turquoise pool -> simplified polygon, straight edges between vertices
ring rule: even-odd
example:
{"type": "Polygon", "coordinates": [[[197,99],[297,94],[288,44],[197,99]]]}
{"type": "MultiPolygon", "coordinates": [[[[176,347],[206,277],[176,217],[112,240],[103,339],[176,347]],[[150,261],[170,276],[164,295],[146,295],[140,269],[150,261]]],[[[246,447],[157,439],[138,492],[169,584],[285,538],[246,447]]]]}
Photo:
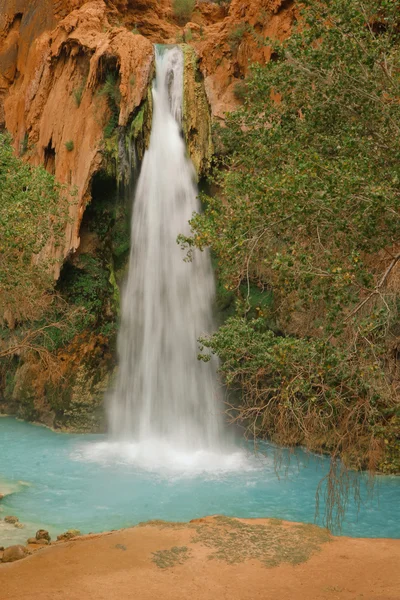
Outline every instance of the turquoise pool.
{"type": "MultiPolygon", "coordinates": [[[[40,526],[48,528],[53,535],[74,527],[85,533],[121,528],[151,519],[183,521],[206,515],[219,514],[242,517],[275,517],[295,521],[314,522],[316,487],[328,470],[329,460],[299,450],[291,457],[289,466],[276,470],[273,457],[274,447],[263,444],[261,453],[255,455],[251,446],[242,445],[223,453],[196,453],[187,456],[151,441],[147,446],[110,443],[105,436],[56,433],[46,428],[7,418],[0,418],[0,487],[14,491],[0,502],[0,516],[15,514],[26,527],[19,530],[1,523],[0,532],[0,546],[10,542],[23,541],[40,526]]],[[[376,477],[373,497],[368,496],[366,478],[360,477],[362,506],[350,500],[340,533],[349,536],[400,538],[400,477],[376,477]]]]}

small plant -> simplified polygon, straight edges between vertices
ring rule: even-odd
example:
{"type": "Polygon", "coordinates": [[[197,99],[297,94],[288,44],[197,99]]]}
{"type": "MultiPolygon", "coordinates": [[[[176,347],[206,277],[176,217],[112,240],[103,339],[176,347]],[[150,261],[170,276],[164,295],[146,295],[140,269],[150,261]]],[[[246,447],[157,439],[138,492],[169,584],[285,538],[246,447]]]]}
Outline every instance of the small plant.
{"type": "Polygon", "coordinates": [[[68,152],[72,152],[74,149],[74,142],[72,140],[68,140],[70,141],[65,142],[65,146],[68,152]]]}
{"type": "Polygon", "coordinates": [[[184,36],[185,42],[188,43],[193,40],[193,34],[191,29],[189,27],[186,31],[185,29],[184,36]]]}
{"type": "Polygon", "coordinates": [[[173,10],[174,14],[179,21],[183,22],[187,22],[191,18],[195,5],[195,0],[173,0],[173,10]]]}
{"type": "Polygon", "coordinates": [[[230,46],[232,51],[236,51],[240,44],[246,32],[249,31],[250,26],[246,23],[241,23],[235,27],[229,34],[228,38],[228,42],[230,46]]]}
{"type": "Polygon", "coordinates": [[[73,97],[78,108],[79,108],[80,105],[82,100],[84,90],[86,86],[86,80],[85,80],[78,86],[80,87],[75,88],[72,93],[73,97]]]}
{"type": "Polygon", "coordinates": [[[131,31],[132,34],[137,35],[141,35],[140,31],[136,25],[135,25],[131,31]]]}
{"type": "Polygon", "coordinates": [[[159,551],[153,553],[152,561],[160,568],[164,569],[172,567],[178,564],[182,564],[190,558],[190,550],[185,546],[181,547],[172,547],[171,549],[159,551]]]}
{"type": "Polygon", "coordinates": [[[132,87],[134,87],[136,83],[136,79],[134,74],[131,74],[130,79],[129,77],[129,82],[132,87]]]}
{"type": "Polygon", "coordinates": [[[119,86],[119,79],[118,72],[109,71],[106,75],[105,81],[98,93],[99,96],[106,96],[111,114],[110,118],[105,127],[104,132],[105,138],[110,138],[118,124],[119,108],[121,97],[119,86]]]}
{"type": "Polygon", "coordinates": [[[240,102],[244,102],[244,101],[246,97],[246,91],[247,91],[245,82],[243,81],[238,81],[234,86],[233,92],[236,99],[240,101],[240,102]]]}
{"type": "Polygon", "coordinates": [[[25,154],[26,153],[28,149],[29,137],[27,132],[26,132],[20,144],[20,154],[21,156],[25,154]]]}

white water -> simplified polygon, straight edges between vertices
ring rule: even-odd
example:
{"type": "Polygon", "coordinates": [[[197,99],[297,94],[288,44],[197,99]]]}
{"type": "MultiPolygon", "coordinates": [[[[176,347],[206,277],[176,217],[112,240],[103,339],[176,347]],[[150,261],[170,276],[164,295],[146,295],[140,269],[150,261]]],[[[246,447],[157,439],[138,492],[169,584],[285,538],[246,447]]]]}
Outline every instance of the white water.
{"type": "Polygon", "coordinates": [[[109,416],[113,439],[123,440],[118,450],[145,465],[168,463],[189,467],[189,463],[205,466],[216,459],[221,439],[221,411],[214,365],[197,360],[199,336],[212,332],[212,305],[214,293],[214,283],[209,254],[198,252],[190,263],[184,261],[184,253],[177,243],[177,235],[190,233],[188,222],[193,212],[199,210],[194,168],[187,155],[181,132],[183,89],[183,53],[176,47],[156,51],[156,77],[153,87],[153,119],[150,145],[144,157],[133,206],[129,274],[122,301],[122,320],[118,346],[120,361],[116,390],[111,397],[109,416]]]}

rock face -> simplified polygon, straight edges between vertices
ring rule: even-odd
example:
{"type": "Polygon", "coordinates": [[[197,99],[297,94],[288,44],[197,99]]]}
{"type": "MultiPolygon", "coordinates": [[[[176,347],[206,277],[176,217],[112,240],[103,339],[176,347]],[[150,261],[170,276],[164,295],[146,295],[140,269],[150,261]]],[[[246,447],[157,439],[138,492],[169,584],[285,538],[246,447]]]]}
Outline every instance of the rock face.
{"type": "Polygon", "coordinates": [[[205,86],[213,117],[224,120],[225,111],[231,111],[238,104],[238,100],[235,96],[235,87],[248,76],[251,64],[255,62],[264,64],[271,59],[271,48],[265,41],[265,37],[274,40],[282,40],[289,36],[293,22],[297,15],[297,11],[294,0],[254,0],[247,2],[240,0],[232,0],[229,6],[229,11],[223,20],[217,22],[207,27],[203,39],[197,36],[193,44],[200,58],[199,64],[205,79],[205,86]]]}
{"type": "MultiPolygon", "coordinates": [[[[140,35],[135,35],[124,28],[111,26],[106,5],[103,1],[87,2],[80,8],[71,12],[50,33],[51,19],[40,20],[36,30],[40,35],[31,43],[28,57],[25,50],[24,30],[18,31],[25,20],[6,22],[5,50],[1,51],[0,62],[3,78],[11,84],[4,102],[4,118],[6,127],[13,136],[16,148],[26,153],[26,157],[32,164],[43,164],[59,181],[67,186],[66,193],[72,193],[70,208],[71,221],[67,228],[63,257],[79,246],[79,227],[86,204],[90,197],[90,185],[92,176],[100,167],[102,160],[103,130],[109,118],[109,109],[106,98],[98,95],[109,68],[118,69],[120,78],[121,107],[118,124],[124,126],[146,95],[153,59],[153,47],[149,40],[140,35]]],[[[57,252],[50,246],[47,250],[51,257],[57,252]]]]}
{"type": "Polygon", "coordinates": [[[16,561],[25,558],[28,553],[27,548],[21,545],[16,545],[5,548],[3,553],[2,560],[3,563],[7,563],[16,561]]]}

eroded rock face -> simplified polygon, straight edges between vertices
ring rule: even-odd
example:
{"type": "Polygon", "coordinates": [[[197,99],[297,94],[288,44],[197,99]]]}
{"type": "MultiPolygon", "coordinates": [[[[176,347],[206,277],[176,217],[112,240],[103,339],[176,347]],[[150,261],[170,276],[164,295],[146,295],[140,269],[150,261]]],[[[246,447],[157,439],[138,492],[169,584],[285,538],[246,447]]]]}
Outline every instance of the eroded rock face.
{"type": "MultiPolygon", "coordinates": [[[[79,227],[85,206],[90,196],[90,184],[93,173],[99,169],[102,161],[103,130],[109,118],[107,98],[97,95],[108,68],[118,69],[120,74],[121,109],[119,116],[119,124],[124,125],[146,95],[153,59],[153,47],[150,41],[140,35],[135,35],[124,28],[112,26],[108,19],[107,7],[103,1],[87,2],[79,9],[73,11],[50,32],[45,30],[31,45],[28,58],[14,25],[5,40],[12,50],[8,50],[6,65],[3,52],[3,73],[12,75],[13,67],[11,58],[16,58],[16,69],[19,75],[12,83],[4,103],[4,114],[6,126],[13,136],[16,148],[25,149],[27,159],[34,164],[42,164],[62,183],[66,185],[66,193],[73,193],[70,204],[70,223],[67,227],[63,257],[79,246],[79,227]]],[[[57,251],[49,246],[46,251],[47,256],[57,259],[57,251]]]]}
{"type": "MultiPolygon", "coordinates": [[[[97,95],[109,67],[120,72],[119,86],[121,98],[118,124],[125,126],[145,97],[151,76],[153,60],[153,43],[185,41],[193,46],[198,54],[208,99],[214,118],[223,118],[226,111],[236,107],[235,85],[247,76],[250,62],[269,60],[272,49],[258,42],[267,36],[280,40],[288,35],[295,15],[294,3],[290,0],[232,0],[229,4],[198,1],[190,22],[182,28],[174,18],[171,0],[96,0],[89,2],[82,0],[3,0],[0,18],[0,119],[13,136],[16,148],[33,164],[43,164],[72,193],[70,205],[70,222],[67,227],[64,248],[57,250],[49,246],[44,253],[51,258],[63,258],[79,246],[79,229],[83,213],[90,196],[90,180],[102,165],[103,131],[110,116],[106,97],[97,95]]],[[[190,120],[194,121],[199,117],[190,115],[190,120]]]]}
{"type": "Polygon", "coordinates": [[[238,100],[235,96],[235,86],[248,75],[251,64],[255,62],[264,64],[271,59],[271,47],[264,44],[264,39],[281,40],[285,39],[290,35],[291,27],[297,15],[297,9],[294,0],[253,0],[249,2],[242,0],[232,0],[225,18],[207,27],[202,38],[197,36],[194,40],[193,44],[200,58],[200,67],[205,79],[205,86],[213,118],[223,120],[226,112],[234,109],[238,105],[238,100]]]}

